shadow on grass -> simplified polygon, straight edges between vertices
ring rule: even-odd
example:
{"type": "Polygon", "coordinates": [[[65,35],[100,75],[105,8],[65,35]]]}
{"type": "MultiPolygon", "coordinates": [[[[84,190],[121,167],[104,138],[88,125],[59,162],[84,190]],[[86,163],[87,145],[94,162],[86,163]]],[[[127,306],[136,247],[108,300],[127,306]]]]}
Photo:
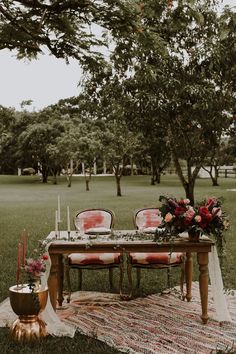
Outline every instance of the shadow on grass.
{"type": "Polygon", "coordinates": [[[120,353],[120,352],[95,339],[76,333],[75,338],[61,337],[62,338],[49,336],[40,341],[29,343],[20,343],[15,341],[10,338],[10,333],[9,328],[1,328],[0,331],[1,354],[11,354],[16,353],[31,354],[35,353],[39,354],[54,353],[65,353],[88,354],[116,354],[120,353]]]}

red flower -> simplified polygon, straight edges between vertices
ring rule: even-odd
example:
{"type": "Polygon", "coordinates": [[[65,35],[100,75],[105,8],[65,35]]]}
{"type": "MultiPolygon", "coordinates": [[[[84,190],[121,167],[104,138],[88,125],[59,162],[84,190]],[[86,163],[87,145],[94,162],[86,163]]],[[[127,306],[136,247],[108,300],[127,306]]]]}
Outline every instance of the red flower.
{"type": "Polygon", "coordinates": [[[203,220],[204,223],[204,221],[208,223],[212,220],[212,215],[209,211],[208,207],[204,206],[200,207],[199,208],[199,213],[203,220]]]}
{"type": "Polygon", "coordinates": [[[209,198],[207,201],[206,205],[208,209],[213,207],[217,202],[218,201],[214,198],[209,198]]]}
{"type": "Polygon", "coordinates": [[[176,207],[176,208],[174,212],[174,215],[177,216],[183,215],[185,212],[185,208],[184,208],[180,206],[176,207]]]}

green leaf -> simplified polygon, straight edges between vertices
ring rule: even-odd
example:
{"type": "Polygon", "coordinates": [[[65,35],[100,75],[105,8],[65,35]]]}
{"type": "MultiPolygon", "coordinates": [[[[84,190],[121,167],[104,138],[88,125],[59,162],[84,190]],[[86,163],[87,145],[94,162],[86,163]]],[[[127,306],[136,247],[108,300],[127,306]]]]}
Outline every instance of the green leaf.
{"type": "Polygon", "coordinates": [[[230,31],[230,30],[226,28],[222,30],[220,34],[220,39],[223,40],[227,38],[230,31]]]}

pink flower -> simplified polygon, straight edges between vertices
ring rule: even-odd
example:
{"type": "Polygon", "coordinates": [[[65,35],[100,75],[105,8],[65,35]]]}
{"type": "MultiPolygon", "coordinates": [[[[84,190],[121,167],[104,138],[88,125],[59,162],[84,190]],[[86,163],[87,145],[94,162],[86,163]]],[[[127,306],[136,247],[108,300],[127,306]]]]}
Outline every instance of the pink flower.
{"type": "Polygon", "coordinates": [[[193,219],[195,215],[195,211],[194,211],[193,207],[189,207],[185,214],[184,224],[186,225],[190,224],[191,220],[193,219]]]}
{"type": "Polygon", "coordinates": [[[189,207],[185,214],[185,219],[192,220],[195,214],[196,214],[193,208],[194,207],[189,207]]]}
{"type": "Polygon", "coordinates": [[[185,205],[190,203],[190,200],[186,198],[186,199],[183,200],[183,201],[185,205]]]}
{"type": "Polygon", "coordinates": [[[171,221],[173,219],[173,215],[171,213],[167,213],[164,220],[166,221],[164,222],[168,222],[167,223],[171,221]]]}
{"type": "Polygon", "coordinates": [[[219,218],[222,214],[222,210],[220,208],[214,207],[212,210],[212,216],[214,217],[218,216],[219,218]]]}
{"type": "Polygon", "coordinates": [[[200,223],[202,219],[200,215],[196,215],[194,219],[197,223],[200,223]]]}
{"type": "MultiPolygon", "coordinates": [[[[26,273],[31,277],[40,277],[43,272],[45,272],[46,268],[46,266],[43,258],[36,259],[28,258],[30,259],[26,259],[26,261],[25,268],[24,268],[26,273]]],[[[44,256],[48,257],[47,255],[44,256]]]]}

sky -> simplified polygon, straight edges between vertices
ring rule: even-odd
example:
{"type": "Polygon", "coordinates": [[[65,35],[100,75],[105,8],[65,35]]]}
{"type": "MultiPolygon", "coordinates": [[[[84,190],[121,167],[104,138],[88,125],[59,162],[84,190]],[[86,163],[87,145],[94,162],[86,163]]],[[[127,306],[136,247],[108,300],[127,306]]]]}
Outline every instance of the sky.
{"type": "MultiPolygon", "coordinates": [[[[20,104],[22,101],[29,100],[33,101],[31,108],[31,110],[39,110],[51,104],[57,103],[59,99],[67,98],[78,95],[80,91],[78,86],[81,78],[82,72],[77,61],[71,59],[68,65],[64,60],[55,58],[47,54],[41,55],[38,60],[34,60],[30,61],[26,60],[16,60],[16,53],[15,53],[5,49],[0,51],[0,105],[7,107],[13,107],[19,110],[21,109],[20,104]]],[[[223,4],[227,5],[236,6],[236,0],[223,0],[223,4]]]]}

